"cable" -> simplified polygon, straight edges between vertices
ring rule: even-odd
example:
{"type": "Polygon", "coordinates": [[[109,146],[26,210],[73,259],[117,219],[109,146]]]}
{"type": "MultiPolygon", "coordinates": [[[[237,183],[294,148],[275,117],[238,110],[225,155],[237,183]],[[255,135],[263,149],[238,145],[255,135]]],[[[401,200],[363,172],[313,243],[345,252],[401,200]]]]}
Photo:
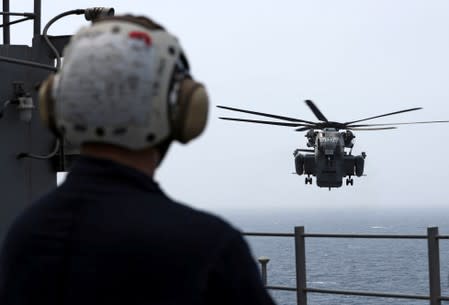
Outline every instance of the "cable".
{"type": "Polygon", "coordinates": [[[8,26],[22,22],[29,20],[31,20],[34,18],[26,17],[24,18],[22,18],[17,20],[11,21],[7,23],[4,23],[0,25],[0,28],[7,26],[8,26]]]}
{"type": "Polygon", "coordinates": [[[12,101],[9,100],[5,101],[1,110],[0,111],[0,118],[2,118],[6,109],[11,103],[11,102],[12,101]]]}
{"type": "Polygon", "coordinates": [[[35,18],[36,15],[33,13],[22,13],[6,12],[0,12],[0,15],[17,16],[29,17],[30,18],[35,18]]]}
{"type": "Polygon", "coordinates": [[[58,51],[54,45],[53,45],[48,37],[47,33],[50,26],[56,21],[63,17],[70,15],[80,15],[85,13],[85,9],[77,9],[75,10],[71,10],[60,14],[51,19],[45,26],[43,31],[43,35],[44,39],[48,45],[51,50],[54,54],[56,58],[56,67],[59,71],[61,64],[61,57],[58,51]]]}
{"type": "Polygon", "coordinates": [[[86,20],[90,21],[102,16],[112,16],[115,12],[113,8],[103,7],[93,7],[95,8],[81,9],[71,10],[60,14],[51,19],[45,26],[43,31],[43,35],[44,39],[54,54],[57,62],[55,67],[59,70],[61,63],[61,57],[58,51],[54,45],[53,45],[48,37],[47,33],[50,26],[56,21],[66,16],[71,15],[79,15],[84,14],[86,20]]]}
{"type": "Polygon", "coordinates": [[[20,153],[17,155],[17,159],[30,158],[35,159],[39,159],[44,160],[49,159],[55,156],[58,152],[61,145],[60,144],[60,140],[58,139],[56,139],[56,141],[54,149],[50,154],[46,155],[39,155],[28,153],[20,153]]]}
{"type": "Polygon", "coordinates": [[[40,68],[48,70],[54,71],[58,70],[54,67],[49,65],[42,64],[35,62],[24,60],[17,59],[3,56],[0,56],[0,61],[2,61],[10,63],[24,65],[33,67],[40,68]]]}
{"type": "Polygon", "coordinates": [[[92,21],[100,17],[111,16],[112,16],[116,13],[115,12],[114,8],[108,7],[92,7],[94,8],[89,8],[85,9],[84,16],[85,14],[85,19],[88,21],[92,21]]]}

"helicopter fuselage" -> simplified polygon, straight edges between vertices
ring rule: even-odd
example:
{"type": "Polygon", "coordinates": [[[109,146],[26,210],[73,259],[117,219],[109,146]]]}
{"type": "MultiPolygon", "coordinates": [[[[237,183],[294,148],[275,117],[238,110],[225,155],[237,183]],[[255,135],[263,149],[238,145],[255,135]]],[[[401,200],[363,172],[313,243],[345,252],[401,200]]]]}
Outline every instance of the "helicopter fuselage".
{"type": "Polygon", "coordinates": [[[312,184],[312,178],[309,176],[316,176],[316,182],[319,187],[334,188],[342,186],[342,181],[344,177],[348,176],[346,184],[353,184],[352,176],[362,176],[364,165],[364,154],[357,156],[353,156],[350,151],[346,153],[345,148],[352,149],[354,136],[351,131],[340,132],[334,128],[325,128],[319,131],[311,130],[305,135],[308,139],[307,146],[313,147],[314,153],[306,154],[301,154],[299,149],[294,152],[296,172],[299,176],[303,174],[307,175],[305,182],[312,184]]]}

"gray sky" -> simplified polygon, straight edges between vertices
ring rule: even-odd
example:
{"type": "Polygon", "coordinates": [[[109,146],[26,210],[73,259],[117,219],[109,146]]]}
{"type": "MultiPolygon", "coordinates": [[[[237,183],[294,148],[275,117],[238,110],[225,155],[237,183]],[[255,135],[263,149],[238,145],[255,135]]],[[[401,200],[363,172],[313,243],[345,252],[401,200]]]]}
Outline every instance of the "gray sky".
{"type": "MultiPolygon", "coordinates": [[[[354,178],[354,186],[328,190],[304,184],[304,177],[290,174],[294,171],[293,149],[305,147],[304,133],[296,133],[291,128],[222,121],[217,116],[235,116],[239,114],[214,107],[220,104],[312,120],[314,116],[304,103],[303,99],[312,99],[330,120],[347,121],[412,107],[424,107],[419,111],[371,121],[375,123],[449,119],[449,0],[415,0],[243,1],[99,1],[43,1],[43,27],[50,18],[66,10],[96,6],[113,6],[117,13],[145,14],[161,23],[179,38],[190,60],[194,77],[206,84],[212,99],[208,126],[202,137],[186,146],[174,144],[155,178],[168,194],[193,206],[215,212],[231,209],[240,210],[347,208],[371,209],[393,207],[445,206],[449,197],[449,125],[401,126],[397,131],[357,132],[354,153],[366,152],[365,177],[354,178]]],[[[86,23],[81,15],[61,19],[50,28],[50,35],[71,34],[86,23]]],[[[11,43],[29,44],[32,22],[13,27],[11,43]]],[[[32,0],[15,0],[11,2],[11,11],[32,11],[32,0]]]]}

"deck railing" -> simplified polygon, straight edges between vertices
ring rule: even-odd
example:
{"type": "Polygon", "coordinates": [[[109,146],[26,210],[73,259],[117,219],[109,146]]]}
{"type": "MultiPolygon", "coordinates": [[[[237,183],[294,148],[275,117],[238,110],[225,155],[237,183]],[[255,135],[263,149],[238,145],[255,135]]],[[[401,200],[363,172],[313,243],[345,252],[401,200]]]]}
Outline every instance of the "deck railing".
{"type": "Polygon", "coordinates": [[[449,236],[439,235],[438,231],[438,227],[431,227],[427,228],[427,235],[405,235],[383,234],[334,234],[312,233],[305,233],[303,225],[294,228],[294,233],[273,233],[251,232],[242,233],[245,236],[283,237],[294,238],[295,242],[296,287],[278,286],[267,285],[267,271],[266,267],[269,260],[267,257],[261,257],[259,261],[261,265],[263,281],[267,289],[275,290],[296,291],[297,301],[297,305],[307,305],[307,297],[308,293],[316,293],[345,295],[405,299],[428,300],[430,305],[441,305],[441,301],[449,301],[449,296],[445,296],[441,295],[439,247],[439,239],[449,239],[449,236]],[[306,280],[306,269],[305,238],[344,238],[367,239],[427,239],[428,251],[429,295],[395,293],[372,291],[344,290],[311,288],[307,287],[306,280]]]}

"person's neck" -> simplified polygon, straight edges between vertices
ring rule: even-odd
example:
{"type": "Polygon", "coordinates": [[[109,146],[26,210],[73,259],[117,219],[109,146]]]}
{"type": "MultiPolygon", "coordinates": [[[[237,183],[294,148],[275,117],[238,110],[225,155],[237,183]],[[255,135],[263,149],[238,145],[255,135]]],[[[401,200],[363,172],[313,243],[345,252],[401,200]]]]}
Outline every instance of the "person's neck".
{"type": "Polygon", "coordinates": [[[159,152],[154,148],[148,148],[140,150],[131,150],[113,145],[95,143],[83,144],[81,150],[81,154],[98,158],[108,159],[136,169],[151,177],[153,177],[159,162],[160,156],[159,152]]]}

